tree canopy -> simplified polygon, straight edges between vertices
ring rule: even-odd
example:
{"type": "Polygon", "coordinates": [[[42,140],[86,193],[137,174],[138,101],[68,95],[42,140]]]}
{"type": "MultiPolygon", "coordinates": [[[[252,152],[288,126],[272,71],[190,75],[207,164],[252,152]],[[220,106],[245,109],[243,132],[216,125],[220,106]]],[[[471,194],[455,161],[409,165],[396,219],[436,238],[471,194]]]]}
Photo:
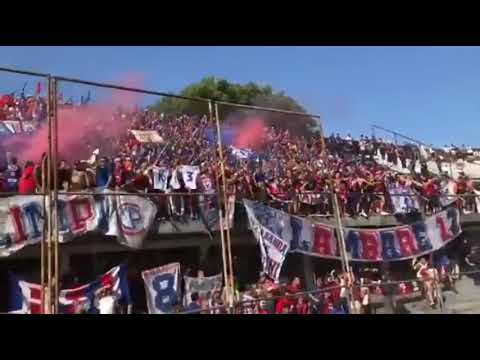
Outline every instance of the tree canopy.
{"type": "MultiPolygon", "coordinates": [[[[292,98],[288,96],[282,91],[274,91],[270,85],[261,85],[251,82],[243,85],[230,82],[224,79],[219,79],[212,76],[203,79],[184,88],[179,95],[187,97],[198,98],[198,97],[241,104],[267,107],[304,113],[305,109],[292,98]]],[[[317,122],[314,118],[307,116],[299,116],[266,111],[259,111],[247,110],[232,106],[219,105],[219,117],[222,122],[232,124],[239,122],[248,117],[255,116],[261,117],[267,125],[289,130],[294,134],[309,136],[316,130],[317,122]]],[[[206,102],[193,101],[169,97],[165,97],[152,106],[153,110],[165,113],[186,114],[208,114],[208,106],[206,102]]]]}

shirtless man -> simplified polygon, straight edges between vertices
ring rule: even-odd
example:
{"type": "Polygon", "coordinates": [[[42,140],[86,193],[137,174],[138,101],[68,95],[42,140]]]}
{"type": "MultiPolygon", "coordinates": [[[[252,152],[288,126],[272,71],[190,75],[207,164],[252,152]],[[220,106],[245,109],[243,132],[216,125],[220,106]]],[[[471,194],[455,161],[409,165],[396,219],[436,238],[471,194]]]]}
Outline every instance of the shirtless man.
{"type": "Polygon", "coordinates": [[[412,266],[416,274],[418,279],[423,282],[424,286],[424,290],[426,298],[432,308],[436,307],[435,306],[435,300],[439,294],[437,294],[438,288],[438,278],[436,269],[430,266],[426,259],[422,258],[418,261],[416,257],[412,261],[412,266]]]}

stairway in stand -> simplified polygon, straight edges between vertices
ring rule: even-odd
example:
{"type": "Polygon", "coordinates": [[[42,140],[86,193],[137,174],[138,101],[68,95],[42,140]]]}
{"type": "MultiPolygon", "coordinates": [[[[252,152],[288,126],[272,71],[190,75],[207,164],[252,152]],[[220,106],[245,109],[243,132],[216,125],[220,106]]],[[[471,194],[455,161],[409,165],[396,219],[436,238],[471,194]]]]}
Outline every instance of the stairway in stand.
{"type": "MultiPolygon", "coordinates": [[[[449,290],[444,291],[444,314],[480,314],[480,286],[474,284],[474,281],[470,278],[463,276],[461,280],[457,281],[456,286],[459,294],[455,294],[453,291],[449,290]]],[[[405,308],[409,314],[441,314],[442,312],[439,308],[433,309],[429,307],[425,300],[405,304],[405,308]]]]}

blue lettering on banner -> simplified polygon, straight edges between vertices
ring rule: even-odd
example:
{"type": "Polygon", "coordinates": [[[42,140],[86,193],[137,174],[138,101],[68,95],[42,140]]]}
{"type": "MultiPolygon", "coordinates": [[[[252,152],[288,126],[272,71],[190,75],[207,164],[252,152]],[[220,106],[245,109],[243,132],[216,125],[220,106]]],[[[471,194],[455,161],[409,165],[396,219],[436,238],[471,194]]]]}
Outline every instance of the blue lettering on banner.
{"type": "Polygon", "coordinates": [[[359,233],[355,231],[349,230],[347,233],[346,241],[346,245],[347,251],[351,253],[352,258],[360,258],[360,238],[359,233]]]}
{"type": "Polygon", "coordinates": [[[290,247],[292,251],[300,247],[301,239],[300,238],[302,231],[303,225],[301,220],[291,215],[292,240],[291,241],[290,247]]]}
{"type": "Polygon", "coordinates": [[[102,233],[107,233],[109,229],[110,209],[110,205],[108,197],[103,195],[101,196],[96,197],[95,201],[99,209],[99,218],[98,225],[99,231],[104,232],[102,233]]]}
{"type": "Polygon", "coordinates": [[[120,221],[123,231],[128,234],[136,234],[141,233],[144,229],[143,218],[141,214],[140,206],[133,204],[123,203],[119,208],[120,221]]]}
{"type": "Polygon", "coordinates": [[[425,252],[433,249],[433,247],[430,240],[428,236],[426,225],[426,224],[422,222],[412,223],[411,227],[416,239],[418,248],[421,252],[425,252]]]}
{"type": "Polygon", "coordinates": [[[28,204],[23,207],[24,221],[26,228],[26,234],[32,239],[36,239],[42,236],[42,233],[38,222],[42,222],[42,230],[43,228],[43,219],[42,208],[39,203],[33,202],[28,204]]]}
{"type": "Polygon", "coordinates": [[[152,280],[152,288],[156,291],[156,295],[154,301],[155,303],[155,307],[165,314],[171,312],[173,307],[177,301],[177,294],[174,288],[175,280],[174,274],[169,273],[165,273],[159,275],[152,280]]]}
{"type": "Polygon", "coordinates": [[[382,243],[382,255],[385,260],[389,260],[396,259],[401,257],[400,249],[396,246],[395,235],[394,231],[380,231],[380,236],[382,243]]]}
{"type": "Polygon", "coordinates": [[[458,212],[456,208],[452,207],[447,209],[446,214],[447,218],[450,220],[450,229],[452,233],[452,234],[456,235],[460,233],[461,229],[460,228],[458,212]]]}
{"type": "Polygon", "coordinates": [[[57,205],[58,203],[57,210],[58,208],[59,231],[62,232],[66,232],[70,229],[70,225],[66,209],[67,209],[67,202],[63,200],[59,199],[57,205]]]}

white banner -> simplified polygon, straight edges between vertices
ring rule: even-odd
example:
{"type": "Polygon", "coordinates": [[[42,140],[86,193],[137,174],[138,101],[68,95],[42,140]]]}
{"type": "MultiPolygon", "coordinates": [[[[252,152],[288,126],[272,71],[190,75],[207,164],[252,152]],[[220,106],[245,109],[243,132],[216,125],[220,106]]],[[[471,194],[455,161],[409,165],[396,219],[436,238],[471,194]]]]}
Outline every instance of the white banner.
{"type": "MultiPolygon", "coordinates": [[[[116,236],[121,244],[134,248],[140,248],[153,223],[156,213],[156,207],[148,198],[137,196],[105,196],[103,192],[98,195],[60,195],[58,203],[58,216],[59,242],[65,242],[70,241],[75,237],[92,231],[107,235],[116,236]]],[[[42,239],[44,226],[43,197],[36,195],[29,196],[0,198],[0,256],[7,256],[27,245],[37,243],[42,239]]]]}
{"type": "Polygon", "coordinates": [[[233,146],[231,146],[232,154],[239,159],[246,159],[250,158],[253,154],[253,151],[249,150],[251,149],[241,148],[237,148],[233,146]]]}
{"type": "Polygon", "coordinates": [[[191,295],[194,293],[198,293],[201,302],[206,302],[208,303],[212,296],[213,291],[222,290],[222,273],[214,276],[208,277],[194,277],[184,276],[185,289],[184,298],[184,306],[187,307],[191,302],[191,295]]]}
{"type": "Polygon", "coordinates": [[[163,314],[172,313],[174,306],[179,302],[180,274],[180,263],[173,263],[148,270],[142,272],[142,277],[145,283],[146,295],[148,310],[150,314],[163,314]]]}
{"type": "Polygon", "coordinates": [[[157,209],[154,203],[145,197],[133,196],[123,196],[109,196],[109,201],[114,201],[113,206],[115,216],[110,216],[110,223],[108,235],[116,236],[120,243],[132,248],[141,248],[145,238],[153,224],[156,215],[157,209]]]}
{"type": "Polygon", "coordinates": [[[155,166],[152,168],[153,178],[153,188],[156,190],[166,191],[168,188],[168,179],[170,172],[169,168],[163,167],[159,167],[155,166]]]}
{"type": "Polygon", "coordinates": [[[163,143],[164,139],[159,135],[157,131],[153,130],[131,130],[131,132],[139,142],[144,143],[163,143]]]}
{"type": "Polygon", "coordinates": [[[259,221],[258,221],[252,208],[248,205],[249,201],[245,201],[245,209],[246,207],[250,227],[254,235],[260,246],[263,271],[265,274],[275,281],[279,281],[280,272],[287,253],[290,247],[288,242],[283,240],[267,228],[261,225],[259,221]]]}
{"type": "Polygon", "coordinates": [[[198,166],[190,166],[184,165],[179,167],[179,169],[182,175],[182,178],[184,182],[186,188],[192,190],[196,190],[197,188],[197,178],[200,172],[200,170],[198,166]]]}

